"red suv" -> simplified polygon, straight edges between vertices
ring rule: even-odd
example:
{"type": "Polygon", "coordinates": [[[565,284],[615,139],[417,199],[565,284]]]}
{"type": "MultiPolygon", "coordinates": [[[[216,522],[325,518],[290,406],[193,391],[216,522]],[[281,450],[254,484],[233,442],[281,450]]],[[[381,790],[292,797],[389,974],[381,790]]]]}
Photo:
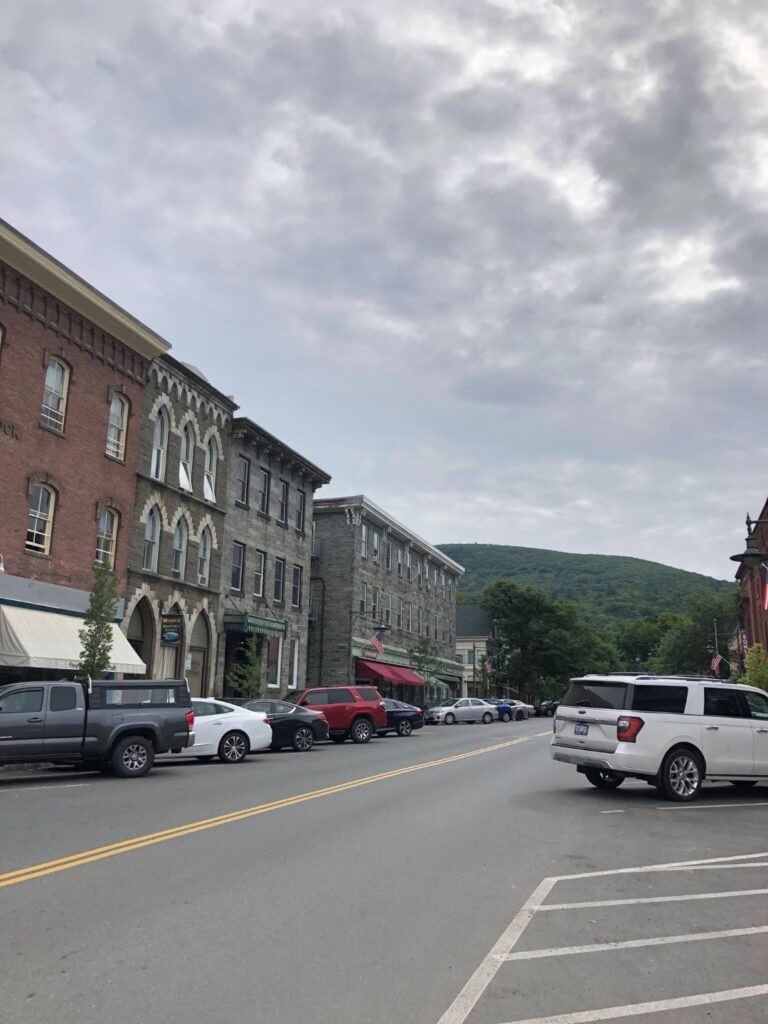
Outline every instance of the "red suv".
{"type": "Polygon", "coordinates": [[[323,712],[328,722],[330,735],[334,742],[341,743],[349,736],[356,743],[368,743],[375,731],[387,728],[387,713],[380,694],[376,688],[371,686],[353,686],[348,687],[322,687],[303,690],[295,699],[295,704],[323,712]]]}

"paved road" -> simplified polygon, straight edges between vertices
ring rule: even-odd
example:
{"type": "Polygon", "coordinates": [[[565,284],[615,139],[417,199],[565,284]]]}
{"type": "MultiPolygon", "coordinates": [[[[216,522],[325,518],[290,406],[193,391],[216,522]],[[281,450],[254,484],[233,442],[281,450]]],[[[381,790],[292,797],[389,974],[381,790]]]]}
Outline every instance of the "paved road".
{"type": "Polygon", "coordinates": [[[306,754],[263,754],[239,766],[167,764],[139,783],[70,772],[35,771],[0,775],[1,1020],[22,1024],[147,1024],[239,1020],[353,1024],[497,1024],[530,1019],[567,1024],[620,1018],[593,1015],[602,1008],[642,1005],[640,1023],[764,1022],[767,911],[768,857],[723,861],[768,850],[768,789],[741,794],[726,786],[710,786],[694,807],[663,805],[651,787],[631,783],[612,793],[595,792],[569,768],[549,762],[547,722],[428,728],[408,739],[376,740],[364,747],[327,745],[306,754]],[[605,875],[620,869],[716,859],[718,864],[605,875]],[[739,993],[704,1006],[691,1003],[700,993],[739,993]],[[608,941],[622,944],[607,951],[582,950],[608,941]],[[645,902],[659,894],[676,900],[645,902]]]}

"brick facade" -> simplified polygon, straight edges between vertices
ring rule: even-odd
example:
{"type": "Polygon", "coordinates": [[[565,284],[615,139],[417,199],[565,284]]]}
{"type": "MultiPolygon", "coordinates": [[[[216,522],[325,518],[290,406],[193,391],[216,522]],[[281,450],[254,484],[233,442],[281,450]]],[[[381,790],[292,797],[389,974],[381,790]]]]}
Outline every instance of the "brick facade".
{"type": "Polygon", "coordinates": [[[220,605],[221,641],[217,681],[224,681],[224,693],[232,692],[225,679],[231,666],[239,661],[249,632],[260,636],[264,692],[275,695],[303,687],[306,674],[313,496],[315,490],[331,480],[327,474],[247,418],[236,418],[233,424],[222,557],[222,591],[225,596],[220,605]],[[283,569],[282,586],[276,588],[276,564],[279,560],[283,569]],[[297,584],[294,594],[294,570],[297,584]]]}

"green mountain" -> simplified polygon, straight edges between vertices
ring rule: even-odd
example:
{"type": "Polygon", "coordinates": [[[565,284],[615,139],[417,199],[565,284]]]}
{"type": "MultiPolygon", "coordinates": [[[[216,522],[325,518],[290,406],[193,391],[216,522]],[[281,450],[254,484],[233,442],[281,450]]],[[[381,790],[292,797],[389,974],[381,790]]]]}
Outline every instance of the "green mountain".
{"type": "Polygon", "coordinates": [[[460,584],[462,595],[478,595],[487,583],[500,579],[512,579],[521,584],[537,587],[553,596],[570,600],[578,605],[585,620],[596,627],[638,618],[652,618],[664,611],[684,611],[692,597],[703,594],[726,594],[735,584],[653,562],[631,557],[590,554],[574,554],[543,549],[487,544],[449,544],[437,544],[442,551],[465,567],[466,573],[460,584]]]}

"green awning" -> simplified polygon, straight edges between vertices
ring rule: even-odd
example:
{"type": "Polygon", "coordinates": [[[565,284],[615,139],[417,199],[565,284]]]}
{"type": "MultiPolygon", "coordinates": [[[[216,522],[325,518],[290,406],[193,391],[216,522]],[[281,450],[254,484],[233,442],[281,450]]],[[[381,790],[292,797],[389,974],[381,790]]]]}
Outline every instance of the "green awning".
{"type": "Polygon", "coordinates": [[[224,620],[224,628],[227,633],[255,634],[269,636],[286,636],[286,622],[282,621],[262,618],[246,612],[244,613],[225,613],[224,620]]]}

